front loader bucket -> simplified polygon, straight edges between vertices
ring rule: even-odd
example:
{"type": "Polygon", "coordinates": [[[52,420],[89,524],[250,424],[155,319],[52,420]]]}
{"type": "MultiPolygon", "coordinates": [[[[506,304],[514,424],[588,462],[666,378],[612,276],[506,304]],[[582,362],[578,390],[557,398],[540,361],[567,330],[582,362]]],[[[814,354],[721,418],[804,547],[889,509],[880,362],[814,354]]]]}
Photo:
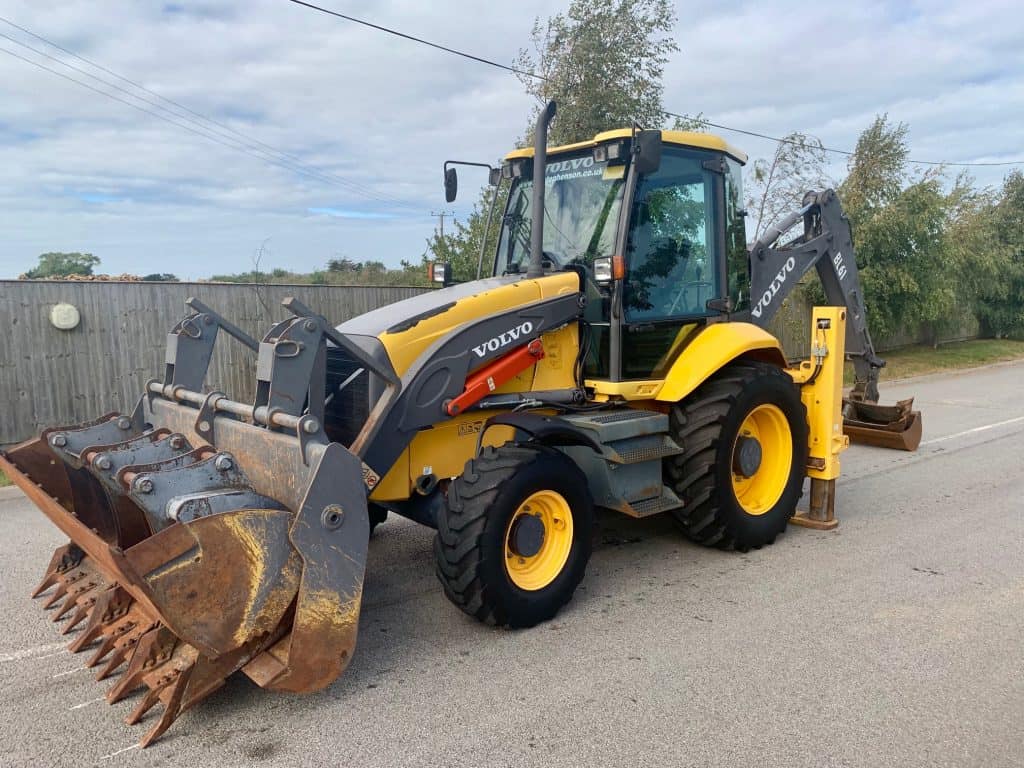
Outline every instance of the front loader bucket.
{"type": "MultiPolygon", "coordinates": [[[[142,688],[143,693],[126,721],[134,725],[158,702],[164,709],[140,743],[145,747],[165,731],[179,714],[220,687],[228,676],[241,669],[261,687],[294,692],[314,691],[330,684],[348,665],[355,643],[369,530],[362,462],[341,445],[327,441],[320,419],[310,414],[308,391],[296,399],[298,413],[234,402],[219,393],[202,394],[174,382],[152,382],[132,415],[113,413],[86,424],[45,430],[40,437],[0,454],[0,467],[71,541],[58,548],[32,596],[42,598],[65,635],[77,630],[69,650],[92,650],[86,666],[98,668],[97,680],[120,674],[106,696],[111,704],[142,688]]],[[[301,373],[303,347],[313,370],[322,356],[321,317],[305,317],[293,334],[285,321],[260,346],[261,389],[271,400],[301,373]]],[[[197,338],[210,346],[221,318],[206,310],[190,315],[189,338],[168,345],[168,376],[197,338]]],[[[311,369],[301,385],[309,388],[311,369]]]]}
{"type": "Polygon", "coordinates": [[[908,451],[914,451],[919,447],[922,435],[922,425],[921,412],[913,410],[913,398],[899,401],[894,406],[882,406],[875,403],[845,399],[843,403],[844,431],[853,442],[863,444],[908,451]]]}

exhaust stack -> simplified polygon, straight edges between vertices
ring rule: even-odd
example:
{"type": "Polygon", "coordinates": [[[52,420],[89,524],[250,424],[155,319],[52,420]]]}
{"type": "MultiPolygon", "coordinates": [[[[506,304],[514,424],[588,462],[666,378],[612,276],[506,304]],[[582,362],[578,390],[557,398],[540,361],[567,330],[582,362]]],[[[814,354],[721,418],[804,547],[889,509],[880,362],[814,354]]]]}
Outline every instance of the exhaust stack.
{"type": "Polygon", "coordinates": [[[555,101],[550,101],[540,113],[536,124],[534,140],[533,173],[531,239],[530,261],[527,273],[527,278],[536,278],[543,275],[543,226],[547,153],[547,135],[549,124],[556,114],[557,108],[555,101]]]}

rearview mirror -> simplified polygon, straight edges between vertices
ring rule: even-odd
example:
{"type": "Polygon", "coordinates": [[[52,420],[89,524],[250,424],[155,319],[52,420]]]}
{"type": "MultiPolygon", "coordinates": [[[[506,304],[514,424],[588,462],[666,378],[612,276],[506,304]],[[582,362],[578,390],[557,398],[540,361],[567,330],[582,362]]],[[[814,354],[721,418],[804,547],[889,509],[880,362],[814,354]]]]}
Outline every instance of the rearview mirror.
{"type": "Polygon", "coordinates": [[[501,183],[502,177],[502,168],[490,168],[488,176],[488,183],[492,186],[497,186],[501,183]]]}
{"type": "Polygon", "coordinates": [[[635,136],[633,152],[637,172],[641,174],[651,174],[658,170],[660,166],[662,147],[662,136],[660,130],[640,130],[635,136]]]}
{"type": "Polygon", "coordinates": [[[445,197],[447,202],[450,203],[456,199],[458,186],[457,170],[453,167],[445,169],[444,174],[445,197]]]}

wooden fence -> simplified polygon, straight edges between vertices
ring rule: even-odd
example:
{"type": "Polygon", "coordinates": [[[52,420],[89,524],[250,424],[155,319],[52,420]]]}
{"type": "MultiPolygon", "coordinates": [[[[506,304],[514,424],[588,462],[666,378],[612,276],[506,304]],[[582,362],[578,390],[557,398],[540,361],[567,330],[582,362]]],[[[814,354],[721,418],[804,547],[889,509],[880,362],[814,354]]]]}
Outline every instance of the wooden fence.
{"type": "MultiPolygon", "coordinates": [[[[770,322],[769,329],[780,341],[789,359],[807,358],[810,353],[810,328],[813,303],[804,290],[798,289],[785,299],[778,313],[770,322]]],[[[904,329],[890,337],[873,339],[877,351],[884,360],[884,352],[919,344],[937,344],[979,338],[980,327],[976,318],[965,308],[955,314],[944,329],[937,333],[927,326],[904,329]]]]}
{"type": "MultiPolygon", "coordinates": [[[[0,446],[33,437],[43,426],[74,424],[114,410],[129,410],[139,397],[147,380],[162,375],[167,331],[185,314],[184,299],[194,296],[259,340],[274,321],[290,316],[279,303],[291,294],[335,324],[367,311],[423,292],[423,288],[391,287],[280,285],[265,286],[197,283],[31,281],[0,281],[0,446]],[[58,330],[49,320],[52,306],[64,302],[77,307],[81,323],[71,331],[58,330]]],[[[225,334],[220,334],[207,384],[244,401],[254,397],[255,355],[225,334]]]]}
{"type": "MultiPolygon", "coordinates": [[[[361,313],[424,292],[424,288],[301,285],[277,286],[195,283],[0,281],[0,424],[0,445],[16,442],[36,434],[44,426],[75,424],[113,410],[128,410],[134,405],[148,379],[162,375],[167,332],[184,313],[184,299],[193,295],[258,339],[274,322],[288,315],[279,302],[292,294],[336,324],[361,313]],[[58,330],[50,323],[50,310],[62,301],[78,308],[82,322],[71,331],[58,330]]],[[[255,355],[223,333],[217,345],[207,384],[243,401],[253,398],[255,355]]],[[[809,355],[810,305],[801,290],[789,296],[771,326],[790,358],[809,355]]],[[[880,350],[932,340],[926,332],[908,333],[879,344],[880,350]]],[[[976,337],[977,323],[966,316],[960,330],[937,340],[976,337]]]]}

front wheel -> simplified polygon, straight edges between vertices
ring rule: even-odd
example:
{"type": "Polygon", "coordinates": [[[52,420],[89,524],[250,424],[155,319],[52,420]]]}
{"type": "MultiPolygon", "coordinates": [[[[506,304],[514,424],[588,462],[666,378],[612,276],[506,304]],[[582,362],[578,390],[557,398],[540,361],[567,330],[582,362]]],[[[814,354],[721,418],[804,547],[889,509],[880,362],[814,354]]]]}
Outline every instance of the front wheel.
{"type": "Polygon", "coordinates": [[[592,549],[593,505],[584,475],[572,460],[556,450],[540,446],[508,444],[497,448],[487,447],[449,487],[446,507],[439,516],[434,548],[437,574],[449,599],[464,612],[486,623],[526,628],[551,618],[569,601],[582,578],[592,549]]]}
{"type": "Polygon", "coordinates": [[[743,551],[772,543],[793,516],[802,491],[808,453],[808,430],[806,409],[792,380],[775,366],[761,363],[741,362],[728,365],[673,408],[670,415],[671,431],[684,453],[665,459],[665,473],[685,506],[673,514],[687,536],[698,543],[743,551]]]}

